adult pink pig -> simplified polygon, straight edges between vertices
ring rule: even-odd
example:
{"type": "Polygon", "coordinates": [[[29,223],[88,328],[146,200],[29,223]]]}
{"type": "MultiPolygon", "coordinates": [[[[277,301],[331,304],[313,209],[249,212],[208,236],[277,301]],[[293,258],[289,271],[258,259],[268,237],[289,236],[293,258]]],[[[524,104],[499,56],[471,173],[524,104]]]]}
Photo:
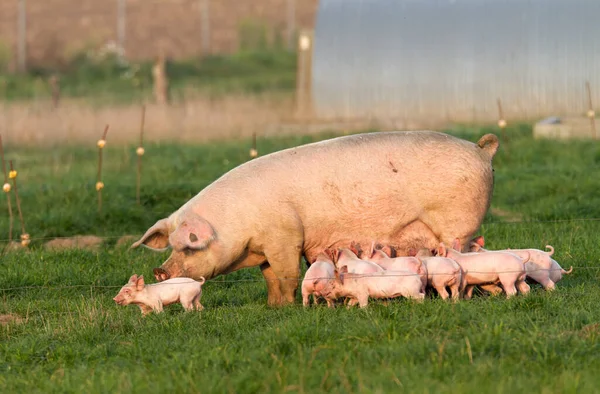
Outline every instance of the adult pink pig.
{"type": "Polygon", "coordinates": [[[181,276],[208,279],[244,268],[259,266],[267,283],[269,305],[279,305],[293,302],[297,288],[302,254],[311,263],[324,249],[348,247],[352,240],[367,245],[373,238],[394,247],[401,257],[410,248],[435,247],[441,242],[451,243],[457,236],[465,246],[478,229],[489,206],[493,188],[492,160],[499,145],[497,137],[492,134],[484,135],[476,144],[442,133],[430,131],[385,132],[351,135],[279,151],[242,164],[222,176],[168,217],[158,221],[132,247],[143,245],[156,250],[173,249],[169,258],[153,272],[158,281],[181,276]]]}

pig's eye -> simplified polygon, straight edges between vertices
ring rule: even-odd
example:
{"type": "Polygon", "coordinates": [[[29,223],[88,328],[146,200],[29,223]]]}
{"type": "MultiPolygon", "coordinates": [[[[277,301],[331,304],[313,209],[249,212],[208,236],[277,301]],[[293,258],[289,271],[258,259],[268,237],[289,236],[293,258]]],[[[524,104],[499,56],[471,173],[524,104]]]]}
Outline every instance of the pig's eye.
{"type": "Polygon", "coordinates": [[[196,253],[197,251],[193,249],[189,248],[186,247],[183,251],[183,252],[186,256],[190,256],[196,253]]]}

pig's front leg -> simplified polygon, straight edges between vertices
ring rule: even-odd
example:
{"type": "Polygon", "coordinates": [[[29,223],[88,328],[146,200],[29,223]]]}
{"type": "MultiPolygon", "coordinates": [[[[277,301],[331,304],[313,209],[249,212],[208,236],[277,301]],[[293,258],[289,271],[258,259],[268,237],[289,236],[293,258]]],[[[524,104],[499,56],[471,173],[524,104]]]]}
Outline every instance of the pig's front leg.
{"type": "Polygon", "coordinates": [[[366,306],[367,308],[369,295],[367,291],[363,291],[365,292],[361,292],[356,296],[357,297],[351,300],[351,302],[354,302],[354,306],[357,300],[360,308],[365,308],[366,306]]]}
{"type": "Polygon", "coordinates": [[[281,292],[279,284],[279,280],[277,276],[272,268],[269,263],[264,263],[260,265],[261,272],[265,280],[267,285],[268,301],[268,306],[275,306],[281,304],[281,292]]]}
{"type": "Polygon", "coordinates": [[[464,299],[469,300],[472,298],[473,288],[474,290],[475,285],[468,285],[465,287],[464,298],[464,299]]]}
{"type": "Polygon", "coordinates": [[[358,299],[354,298],[349,298],[347,304],[347,308],[353,307],[359,303],[358,299]]]}
{"type": "Polygon", "coordinates": [[[302,240],[295,240],[288,237],[281,237],[272,243],[265,249],[265,253],[270,269],[263,270],[263,275],[268,282],[269,305],[281,305],[294,303],[300,274],[300,266],[302,254],[302,240]],[[278,286],[276,286],[277,282],[272,279],[278,279],[278,286]],[[270,276],[268,279],[266,273],[270,276]]]}
{"type": "Polygon", "coordinates": [[[145,316],[151,312],[152,312],[153,309],[150,306],[141,304],[139,305],[142,315],[145,316]]]}
{"type": "Polygon", "coordinates": [[[161,300],[159,300],[153,305],[152,306],[152,310],[156,313],[162,313],[163,311],[163,304],[161,300]]]}

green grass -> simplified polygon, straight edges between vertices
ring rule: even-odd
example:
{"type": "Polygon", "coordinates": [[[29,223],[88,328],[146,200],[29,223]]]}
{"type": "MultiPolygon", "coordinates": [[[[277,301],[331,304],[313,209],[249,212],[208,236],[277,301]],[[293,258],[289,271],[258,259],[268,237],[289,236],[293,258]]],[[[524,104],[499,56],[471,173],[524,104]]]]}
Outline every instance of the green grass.
{"type": "MultiPolygon", "coordinates": [[[[81,54],[61,68],[37,68],[24,75],[0,74],[0,99],[9,101],[51,97],[51,91],[47,81],[49,76],[56,73],[60,76],[61,92],[63,97],[83,98],[97,105],[137,102],[152,98],[152,62],[132,63],[121,63],[114,55],[97,60],[92,60],[81,54]]],[[[233,93],[255,94],[265,92],[291,92],[295,88],[296,68],[296,54],[282,50],[266,50],[241,51],[231,55],[215,55],[204,58],[169,62],[167,66],[171,97],[176,99],[194,91],[215,96],[233,93]]]]}
{"type": "MultiPolygon", "coordinates": [[[[266,287],[257,269],[243,270],[206,283],[202,300],[205,312],[185,314],[180,306],[167,307],[166,313],[142,318],[137,307],[117,307],[111,299],[132,273],[144,274],[151,280],[151,269],[161,263],[169,254],[107,247],[97,253],[88,251],[45,252],[34,241],[31,253],[10,253],[1,260],[0,288],[28,287],[1,291],[0,313],[16,313],[23,321],[0,327],[0,392],[311,392],[486,392],[509,393],[522,392],[600,392],[600,311],[598,221],[506,223],[502,217],[488,215],[481,231],[491,248],[555,246],[557,259],[563,267],[578,266],[551,295],[534,286],[532,295],[512,298],[482,296],[453,305],[432,297],[420,305],[404,300],[371,303],[367,310],[316,307],[305,311],[299,304],[275,310],[266,306],[266,287]]],[[[96,159],[94,150],[68,148],[53,152],[7,149],[7,156],[18,162],[20,187],[28,230],[34,237],[82,234],[113,235],[141,233],[157,219],[167,215],[224,172],[247,159],[248,141],[201,146],[152,145],[146,150],[142,208],[134,205],[134,148],[106,147],[104,214],[96,214],[94,182],[96,159]]],[[[508,141],[495,159],[496,184],[492,207],[524,215],[524,220],[545,220],[600,217],[600,152],[596,143],[582,142],[533,141],[529,127],[509,129],[508,141]]],[[[325,137],[321,136],[258,140],[261,154],[325,137]]],[[[475,142],[486,130],[465,128],[454,133],[475,142]]],[[[0,232],[5,235],[8,224],[3,214],[0,232]]]]}

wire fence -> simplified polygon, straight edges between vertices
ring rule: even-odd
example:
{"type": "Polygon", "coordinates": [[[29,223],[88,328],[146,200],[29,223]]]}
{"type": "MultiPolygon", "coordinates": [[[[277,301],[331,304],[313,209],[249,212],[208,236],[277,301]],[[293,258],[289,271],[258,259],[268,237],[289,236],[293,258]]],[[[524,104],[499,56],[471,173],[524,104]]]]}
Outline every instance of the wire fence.
{"type": "MultiPolygon", "coordinates": [[[[540,220],[520,220],[508,221],[486,222],[482,223],[482,225],[516,225],[539,224],[557,224],[573,222],[600,222],[600,218],[568,218],[566,219],[540,220]]],[[[75,235],[71,236],[58,236],[36,237],[30,238],[30,241],[42,241],[74,239],[76,237],[81,237],[81,235],[75,235]]],[[[128,233],[130,234],[97,236],[93,235],[96,239],[111,240],[133,237],[141,237],[143,234],[136,234],[128,233]]],[[[4,244],[10,241],[7,237],[3,239],[0,239],[0,244],[4,244]]]]}
{"type": "MultiPolygon", "coordinates": [[[[25,290],[36,290],[40,289],[49,290],[88,289],[92,290],[101,289],[118,289],[123,287],[123,285],[105,285],[83,284],[67,285],[46,286],[42,285],[36,286],[31,285],[0,288],[0,292],[7,292],[25,290]]],[[[415,276],[421,276],[418,273],[392,270],[388,270],[378,274],[351,274],[353,279],[402,277],[415,276]]],[[[215,279],[205,282],[212,284],[241,283],[263,283],[267,280],[263,278],[242,278],[238,279],[215,279]]],[[[294,281],[301,283],[306,280],[314,281],[315,280],[331,280],[331,277],[317,277],[303,278],[277,277],[269,280],[290,281],[294,281]]],[[[573,272],[581,270],[589,270],[600,271],[600,265],[596,266],[570,266],[569,269],[573,269],[573,272]]],[[[543,272],[563,271],[563,268],[550,269],[538,268],[537,269],[527,270],[527,274],[531,273],[545,271],[543,272]]],[[[148,285],[157,286],[165,285],[172,286],[185,285],[188,283],[170,283],[158,282],[148,285]]],[[[492,271],[498,274],[519,273],[524,271],[510,270],[504,271],[492,271]]],[[[471,274],[490,274],[491,271],[464,271],[471,274]]],[[[450,276],[453,274],[443,273],[427,273],[431,276],[450,276]]]]}

